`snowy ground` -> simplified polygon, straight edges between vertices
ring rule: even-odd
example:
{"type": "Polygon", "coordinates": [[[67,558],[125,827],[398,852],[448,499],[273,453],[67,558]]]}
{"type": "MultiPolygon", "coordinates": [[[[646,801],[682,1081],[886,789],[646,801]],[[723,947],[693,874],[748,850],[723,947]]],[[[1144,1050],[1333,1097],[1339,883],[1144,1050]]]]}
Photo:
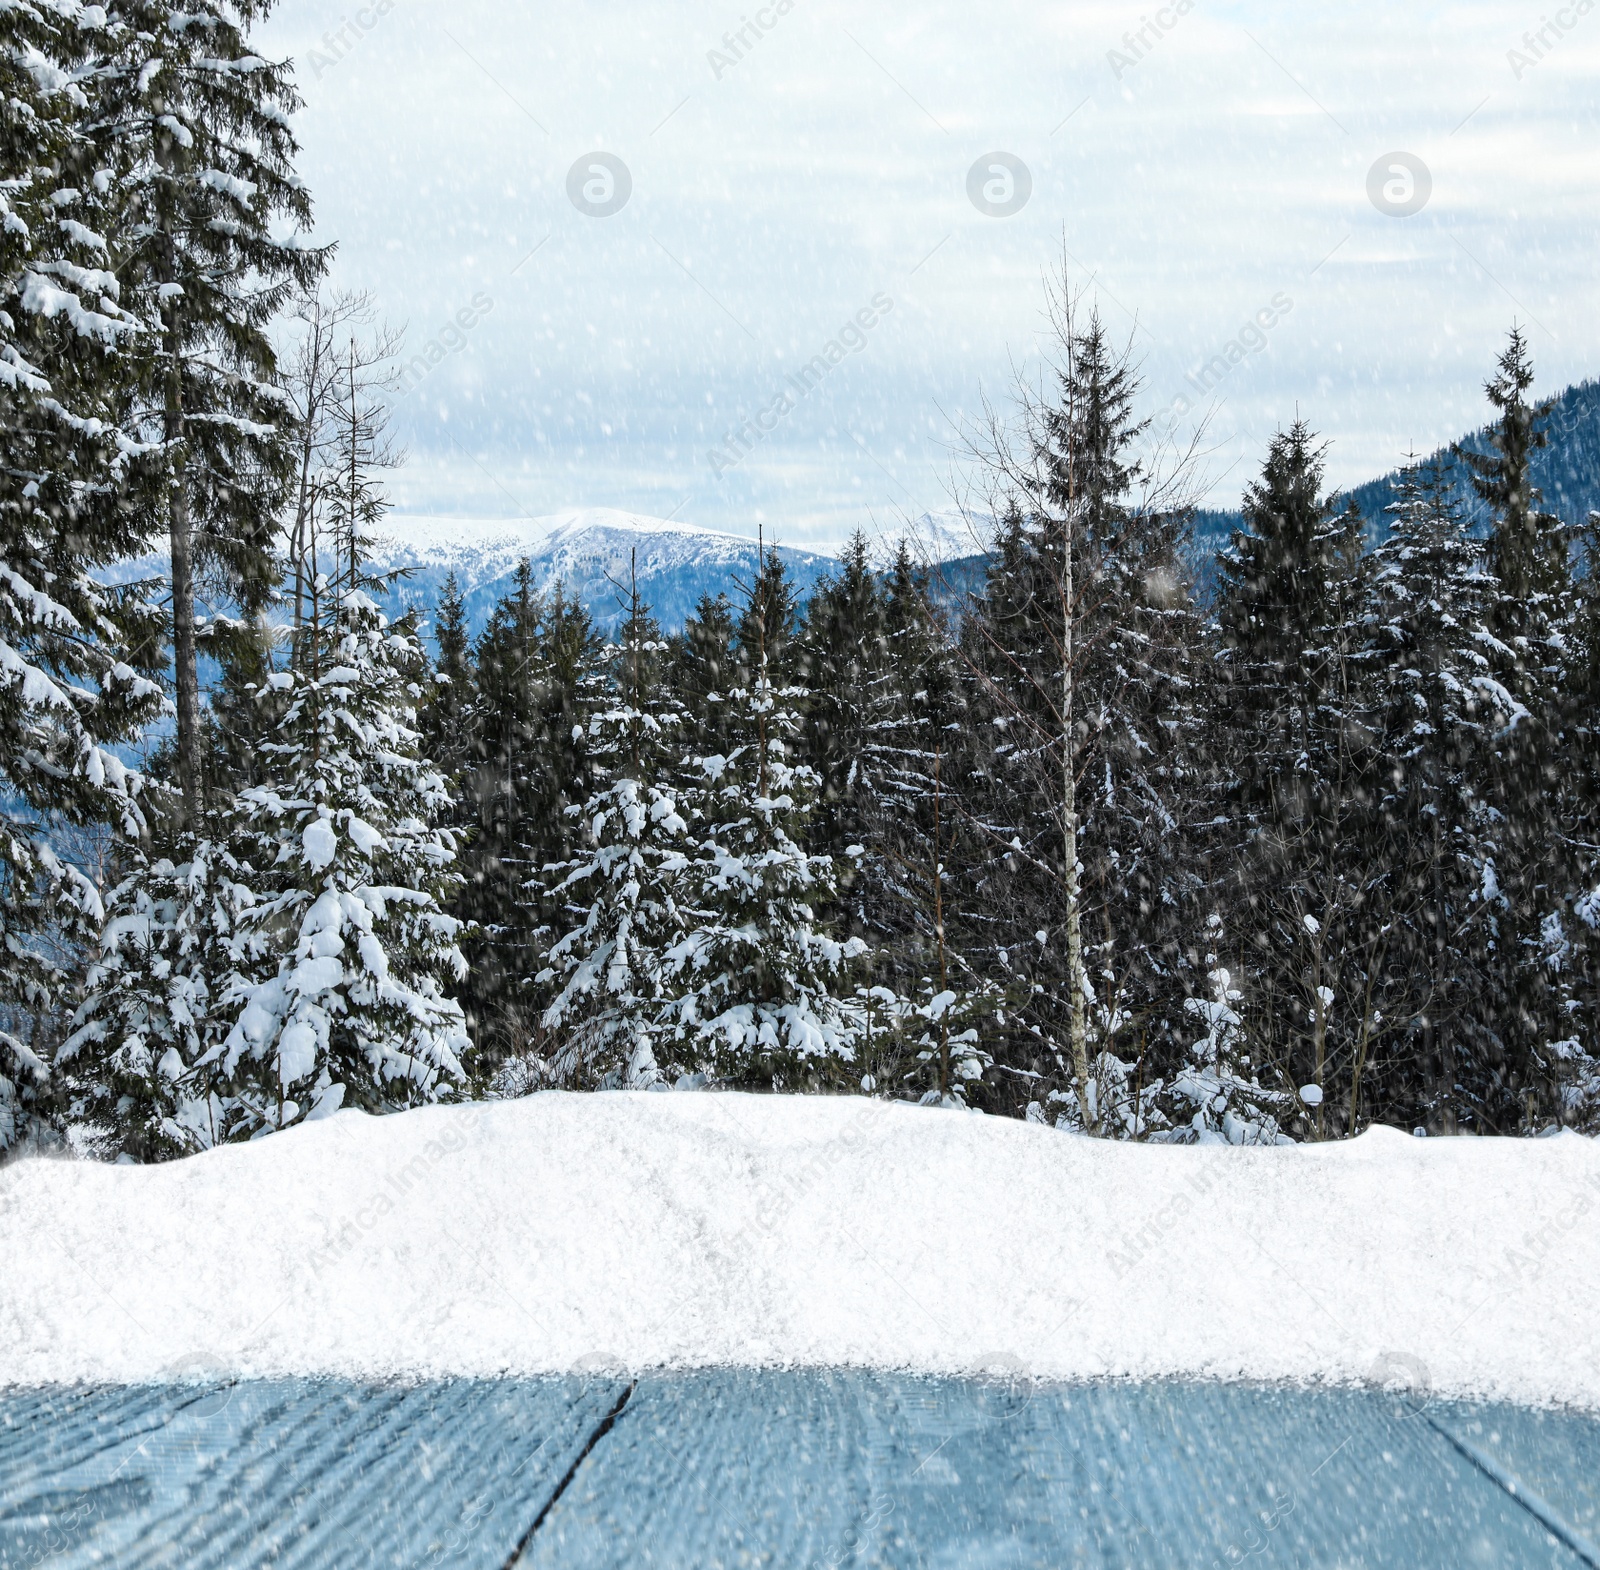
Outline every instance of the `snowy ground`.
{"type": "Polygon", "coordinates": [[[1600,1405],[1600,1145],[1569,1135],[1537,1141],[1421,1140],[1378,1129],[1348,1144],[1267,1150],[1104,1145],[1013,1122],[860,1100],[696,1094],[545,1095],[515,1102],[432,1109],[377,1120],[349,1112],[263,1141],[152,1169],[29,1159],[0,1170],[0,1385],[215,1375],[335,1374],[368,1377],[794,1364],[1071,1377],[1184,1375],[1414,1384],[1437,1393],[1600,1405]]]}

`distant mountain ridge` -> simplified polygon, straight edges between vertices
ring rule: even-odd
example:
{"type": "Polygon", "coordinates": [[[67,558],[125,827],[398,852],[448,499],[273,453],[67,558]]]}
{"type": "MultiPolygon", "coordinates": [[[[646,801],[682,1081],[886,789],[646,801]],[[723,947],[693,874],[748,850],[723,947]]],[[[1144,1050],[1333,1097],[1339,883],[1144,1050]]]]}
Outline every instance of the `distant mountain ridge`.
{"type": "MultiPolygon", "coordinates": [[[[454,571],[465,603],[469,629],[481,632],[496,604],[512,592],[520,562],[529,561],[535,591],[546,596],[558,588],[587,607],[600,627],[613,629],[625,615],[630,574],[636,572],[639,593],[666,632],[678,631],[704,593],[736,593],[738,581],[753,582],[760,547],[755,539],[609,508],[571,508],[544,518],[494,520],[390,515],[370,544],[373,566],[406,573],[381,600],[392,616],[413,608],[429,612],[437,606],[448,575],[454,571]]],[[[779,545],[774,548],[803,597],[837,564],[825,553],[779,545]]]]}
{"type": "MultiPolygon", "coordinates": [[[[601,628],[612,630],[621,622],[631,572],[636,571],[639,592],[666,633],[679,631],[704,594],[726,593],[737,601],[740,585],[753,582],[761,547],[756,538],[604,507],[572,508],[539,519],[477,519],[390,514],[369,545],[374,566],[406,573],[382,599],[391,617],[414,608],[430,613],[437,605],[448,575],[454,571],[464,599],[470,631],[480,632],[497,604],[513,590],[520,561],[529,560],[536,592],[548,595],[558,588],[585,604],[601,628]]],[[[924,515],[901,526],[868,536],[873,563],[886,570],[903,538],[919,561],[967,565],[982,560],[982,525],[953,511],[924,515]]],[[[785,565],[799,601],[805,603],[822,580],[839,567],[835,553],[768,543],[785,565]]]]}
{"type": "MultiPolygon", "coordinates": [[[[481,632],[496,604],[513,590],[518,565],[528,559],[537,593],[562,591],[584,603],[604,631],[617,627],[635,561],[639,591],[666,633],[677,632],[704,594],[726,593],[737,600],[740,584],[753,582],[760,546],[755,538],[607,507],[581,507],[537,518],[488,519],[390,514],[370,544],[375,565],[406,573],[382,599],[391,617],[416,607],[430,617],[453,570],[463,593],[470,632],[481,632]]],[[[1600,379],[1570,386],[1557,397],[1546,425],[1552,444],[1534,455],[1534,477],[1550,510],[1574,524],[1600,506],[1600,379]]],[[[955,606],[983,583],[989,520],[947,509],[868,534],[873,562],[886,570],[903,538],[920,562],[939,564],[931,585],[935,598],[955,606]]],[[[1207,597],[1215,580],[1216,553],[1243,524],[1239,511],[1209,509],[1195,513],[1190,558],[1199,592],[1207,597]]],[[[775,547],[803,604],[839,563],[832,551],[782,545],[775,547]]],[[[1358,503],[1373,541],[1383,532],[1397,469],[1343,493],[1358,503]]],[[[1434,454],[1452,474],[1470,516],[1482,519],[1482,511],[1458,461],[1443,447],[1434,454]]],[[[119,565],[108,577],[123,582],[167,571],[164,556],[119,565]]],[[[1489,451],[1487,425],[1462,439],[1472,450],[1489,451]]]]}
{"type": "MultiPolygon", "coordinates": [[[[469,633],[481,633],[497,605],[513,592],[521,561],[530,563],[533,591],[544,597],[560,591],[584,604],[602,631],[613,631],[623,619],[631,574],[635,574],[640,595],[666,633],[678,632],[704,595],[726,594],[737,603],[743,586],[754,582],[762,544],[757,538],[606,507],[583,507],[534,518],[487,518],[389,513],[367,543],[370,562],[378,572],[396,571],[403,575],[376,597],[391,619],[416,609],[429,621],[453,572],[464,601],[469,633]]],[[[893,529],[868,535],[873,564],[887,570],[903,537],[920,562],[952,563],[959,583],[981,580],[983,532],[954,512],[926,515],[893,529]]],[[[784,561],[799,602],[804,605],[824,578],[838,570],[840,561],[831,551],[770,543],[764,547],[784,561]]],[[[166,553],[154,553],[109,569],[106,580],[123,584],[167,575],[166,553]]]]}

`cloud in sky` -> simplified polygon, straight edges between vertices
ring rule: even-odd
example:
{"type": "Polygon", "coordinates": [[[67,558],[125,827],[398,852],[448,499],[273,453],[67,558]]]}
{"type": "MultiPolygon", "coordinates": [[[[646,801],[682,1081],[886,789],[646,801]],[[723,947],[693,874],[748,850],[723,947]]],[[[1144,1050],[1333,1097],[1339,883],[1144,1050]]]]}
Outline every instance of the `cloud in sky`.
{"type": "Polygon", "coordinates": [[[1600,373],[1597,284],[1600,14],[1507,5],[1171,6],[793,2],[758,7],[624,0],[525,9],[477,0],[395,0],[359,9],[288,0],[264,30],[263,47],[297,58],[307,108],[299,126],[322,239],[338,240],[337,283],[368,288],[423,364],[398,418],[412,456],[395,489],[402,510],[484,515],[545,514],[571,504],[614,505],[752,533],[758,521],[794,543],[830,543],[860,523],[943,506],[952,428],[1035,354],[1045,271],[1061,258],[1143,360],[1147,412],[1176,409],[1181,426],[1211,408],[1210,500],[1232,505],[1274,426],[1301,411],[1332,440],[1331,477],[1353,483],[1482,419],[1481,384],[1512,318],[1528,323],[1545,388],[1600,373]],[[830,364],[733,466],[716,462],[819,355],[830,364]],[[1419,212],[1391,217],[1409,191],[1390,154],[1419,159],[1432,188],[1419,212]],[[979,210],[1007,206],[994,152],[1021,162],[1032,190],[1009,217],[979,210]],[[579,210],[614,204],[590,153],[621,160],[628,197],[609,217],[579,210]]]}

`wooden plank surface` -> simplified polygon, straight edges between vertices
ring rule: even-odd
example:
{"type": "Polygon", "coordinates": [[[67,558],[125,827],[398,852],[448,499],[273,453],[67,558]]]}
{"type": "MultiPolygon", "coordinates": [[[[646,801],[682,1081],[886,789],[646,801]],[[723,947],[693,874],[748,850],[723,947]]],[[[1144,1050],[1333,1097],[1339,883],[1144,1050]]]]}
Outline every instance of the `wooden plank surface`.
{"type": "Polygon", "coordinates": [[[1379,1392],[1182,1383],[1034,1386],[998,1368],[985,1380],[940,1380],[852,1370],[714,1370],[674,1375],[368,1386],[326,1381],[0,1392],[0,1568],[345,1566],[563,1567],[913,1567],[1218,1566],[1597,1566],[1591,1545],[1600,1525],[1600,1421],[1582,1414],[1415,1400],[1379,1392]]]}
{"type": "Polygon", "coordinates": [[[0,1570],[104,1564],[133,1567],[332,1566],[504,1566],[622,1387],[610,1380],[453,1382],[377,1389],[326,1382],[248,1382],[225,1388],[0,1396],[0,1570]]]}

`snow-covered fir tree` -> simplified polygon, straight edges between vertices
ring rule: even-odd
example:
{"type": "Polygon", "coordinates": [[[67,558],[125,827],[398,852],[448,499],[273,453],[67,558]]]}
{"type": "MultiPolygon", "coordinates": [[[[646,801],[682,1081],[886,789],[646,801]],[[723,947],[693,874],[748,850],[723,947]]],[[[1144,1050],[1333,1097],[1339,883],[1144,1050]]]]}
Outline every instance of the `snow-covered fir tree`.
{"type": "Polygon", "coordinates": [[[1176,1074],[1167,1090],[1173,1128],[1152,1134],[1155,1141],[1249,1145],[1292,1143],[1282,1125],[1321,1102],[1320,1087],[1305,1087],[1300,1091],[1262,1086],[1246,1051],[1239,1007],[1243,998],[1226,967],[1209,971],[1210,996],[1190,998],[1187,1011],[1205,1030],[1190,1048],[1190,1061],[1176,1074]]]}
{"type": "MultiPolygon", "coordinates": [[[[420,751],[415,710],[432,674],[411,620],[390,628],[364,591],[380,583],[365,566],[365,532],[384,509],[373,471],[384,466],[386,411],[356,384],[325,448],[337,449],[289,530],[294,581],[292,627],[275,630],[262,616],[219,620],[210,648],[223,664],[206,729],[214,754],[199,812],[172,796],[114,892],[68,1058],[75,1117],[100,1143],[143,1160],[264,1132],[346,1103],[376,1110],[436,1099],[460,1087],[468,1041],[462,1008],[446,994],[465,970],[455,941],[461,921],[445,911],[458,889],[445,783],[420,751]]],[[[350,340],[346,376],[370,369],[375,357],[350,340]]]]}
{"type": "Polygon", "coordinates": [[[869,1076],[877,1093],[936,1101],[963,1101],[980,1086],[992,1058],[981,1040],[1003,1016],[996,985],[980,976],[952,940],[951,915],[962,847],[960,811],[951,782],[963,703],[948,634],[931,602],[928,574],[916,568],[904,540],[883,580],[871,562],[866,538],[858,532],[843,552],[839,573],[820,584],[807,609],[800,645],[807,692],[800,757],[820,778],[817,806],[806,826],[808,849],[833,857],[839,883],[839,901],[824,913],[837,935],[855,936],[871,946],[870,974],[857,992],[874,1042],[869,1076]]]}
{"type": "Polygon", "coordinates": [[[1172,1052],[1182,1038],[1177,1004],[1193,983],[1186,956],[1199,885],[1192,868],[1170,854],[1171,838],[1196,775],[1194,755],[1199,726],[1192,673],[1201,641],[1201,620],[1190,597],[1186,562],[1188,461],[1151,443],[1150,421],[1135,412],[1142,386],[1126,350],[1115,347],[1098,313],[1092,310],[1063,366],[1057,398],[1045,409],[1041,458],[1047,505],[1071,518],[1078,560],[1074,580],[1075,705],[1080,733],[1077,752],[1084,965],[1092,1000],[1086,1023],[1098,1057],[1133,1052],[1141,1035],[1147,1052],[1172,1052]]]}
{"type": "MultiPolygon", "coordinates": [[[[1225,909],[1228,928],[1249,950],[1233,973],[1258,997],[1274,1055],[1303,1080],[1328,1087],[1330,1063],[1352,1064],[1379,1008],[1368,983],[1384,920],[1385,868],[1360,853],[1372,829],[1373,732],[1368,711],[1368,636],[1364,622],[1371,565],[1364,553],[1361,515],[1321,491],[1326,450],[1303,420],[1273,436],[1259,477],[1245,495],[1245,529],[1222,556],[1218,595],[1220,681],[1211,692],[1211,738],[1225,774],[1235,860],[1212,894],[1225,909]]],[[[1324,1100],[1316,1111],[1318,1124],[1349,1110],[1324,1100]]]]}
{"type": "Polygon", "coordinates": [[[919,996],[901,1015],[922,1073],[916,1077],[926,1086],[919,1099],[926,1104],[965,1105],[994,1062],[984,1038],[1005,1018],[998,986],[966,976],[956,977],[946,974],[946,981],[958,981],[958,986],[941,986],[932,980],[922,983],[919,996]]]}
{"type": "Polygon", "coordinates": [[[471,751],[471,719],[475,704],[474,681],[465,603],[454,571],[447,574],[432,626],[438,656],[432,684],[419,716],[426,752],[459,790],[471,751]]]}
{"type": "Polygon", "coordinates": [[[854,1060],[864,1021],[849,999],[852,966],[867,950],[861,938],[838,940],[819,926],[818,911],[836,897],[833,858],[804,850],[804,827],[817,787],[815,772],[792,761],[800,729],[796,689],[777,687],[766,669],[764,637],[782,618],[762,597],[782,598],[782,576],[763,567],[745,615],[752,683],[727,694],[724,726],[736,743],[730,752],[696,758],[679,804],[696,846],[685,873],[684,935],[667,954],[671,1001],[663,1013],[656,1054],[662,1068],[705,1073],[733,1083],[793,1088],[839,1077],[854,1060]]]}
{"type": "MultiPolygon", "coordinates": [[[[1225,1143],[1242,1145],[1293,1143],[1284,1126],[1320,1104],[1320,1087],[1307,1086],[1298,1092],[1282,1085],[1263,1085],[1250,1056],[1241,989],[1215,952],[1207,952],[1207,992],[1186,999],[1184,1013],[1191,1030],[1198,1023],[1204,1034],[1192,1039],[1183,1058],[1164,1079],[1141,1057],[1132,1064],[1107,1051],[1100,1054],[1092,1084],[1096,1129],[1109,1137],[1165,1143],[1225,1143]]],[[[1029,1105],[1028,1118],[1074,1132],[1083,1132],[1074,1098],[1057,1093],[1048,1102],[1029,1105]]],[[[1221,917],[1212,912],[1203,929],[1207,940],[1216,945],[1225,931],[1221,917]]]]}
{"type": "Polygon", "coordinates": [[[1126,348],[1114,347],[1102,322],[1063,285],[1051,293],[1053,365],[1037,384],[1021,383],[1009,421],[995,414],[971,444],[996,530],[982,588],[961,620],[961,647],[972,702],[960,794],[969,831],[963,916],[969,929],[987,933],[996,972],[1005,975],[1015,995],[1002,1057],[1006,1084],[1023,1100],[1052,1095],[1040,1074],[1070,1086],[1079,1121],[1092,1125],[1090,1067],[1098,1051],[1130,1050],[1136,1028],[1161,1037],[1168,1056],[1181,1049],[1182,1001],[1190,981],[1183,921],[1198,889],[1192,867],[1169,853],[1198,729],[1190,673],[1201,626],[1188,597],[1184,567],[1186,459],[1170,464],[1143,451],[1148,422],[1135,413],[1139,382],[1126,348]]]}
{"type": "Polygon", "coordinates": [[[887,680],[888,655],[883,598],[863,534],[857,531],[845,548],[838,572],[819,584],[808,606],[800,643],[807,693],[803,741],[805,760],[819,775],[820,787],[812,824],[812,845],[835,855],[867,837],[867,822],[879,793],[880,739],[892,709],[893,695],[887,680]]]}
{"type": "Polygon", "coordinates": [[[571,925],[552,897],[545,870],[573,859],[582,833],[574,809],[588,800],[593,783],[585,739],[590,716],[608,706],[604,648],[586,608],[558,588],[547,597],[533,590],[531,565],[525,561],[517,567],[511,592],[496,606],[474,649],[473,702],[468,719],[469,762],[462,788],[471,829],[461,867],[465,881],[460,913],[474,924],[469,946],[471,973],[466,993],[480,1051],[495,1061],[538,1055],[543,1046],[542,1005],[530,983],[546,965],[549,947],[571,925]]]}
{"type": "Polygon", "coordinates": [[[676,768],[686,738],[682,707],[661,691],[661,668],[667,645],[633,587],[628,614],[611,654],[613,703],[590,718],[586,740],[596,787],[587,802],[569,809],[584,832],[577,857],[549,869],[554,904],[582,918],[555,942],[540,981],[560,988],[542,1017],[552,1041],[552,1067],[556,1083],[643,1088],[663,1077],[655,1055],[656,1024],[673,994],[668,954],[685,934],[686,918],[680,902],[688,892],[688,826],[679,808],[676,768]]]}
{"type": "Polygon", "coordinates": [[[142,1161],[163,1160],[215,1145],[240,1129],[234,1106],[210,1065],[221,1048],[248,980],[242,969],[242,927],[253,901],[251,869],[240,867],[227,846],[178,833],[174,847],[179,861],[140,851],[133,869],[106,898],[106,918],[84,983],[85,997],[56,1059],[71,1128],[81,1146],[142,1161]]]}
{"type": "Polygon", "coordinates": [[[891,1007],[896,1001],[913,1060],[901,1083],[926,1102],[965,1102],[982,1086],[993,1059],[990,1046],[1007,1025],[1006,978],[985,973],[967,951],[972,940],[959,921],[959,896],[966,882],[962,861],[974,849],[960,797],[951,780],[959,775],[967,706],[946,632],[929,603],[925,575],[912,570],[907,550],[902,545],[889,578],[884,611],[886,658],[880,693],[871,728],[872,763],[862,845],[848,847],[856,872],[852,889],[862,931],[878,945],[871,959],[878,992],[891,1007]]]}
{"type": "Polygon", "coordinates": [[[766,549],[763,532],[758,531],[758,564],[754,581],[741,585],[745,604],[733,627],[735,685],[750,691],[762,673],[778,688],[794,688],[802,684],[804,652],[799,641],[798,596],[787,567],[776,549],[766,549]]]}
{"type": "Polygon", "coordinates": [[[1378,737],[1374,784],[1378,808],[1369,849],[1389,866],[1391,923],[1384,955],[1386,1015],[1362,1057],[1368,1099],[1409,1106],[1409,1122],[1453,1133],[1479,1093],[1471,1053],[1459,1050],[1473,1036],[1472,1003],[1482,980],[1484,933],[1482,891],[1489,858],[1493,812],[1484,794],[1491,739],[1508,714],[1508,697],[1495,672],[1497,642],[1487,630],[1488,579],[1481,543],[1475,539],[1444,468],[1411,458],[1396,481],[1388,532],[1373,553],[1371,622],[1375,633],[1372,719],[1378,737]]]}
{"type": "Polygon", "coordinates": [[[149,523],[169,537],[176,718],[176,764],[185,810],[197,828],[202,796],[202,719],[197,660],[196,573],[218,573],[247,615],[259,609],[273,588],[273,540],[294,467],[289,412],[279,384],[270,325],[296,288],[307,288],[326,266],[328,252],[309,245],[310,195],[292,167],[297,148],[290,117],[300,104],[288,63],[265,60],[252,45],[251,32],[270,9],[270,0],[117,0],[107,43],[93,70],[91,134],[113,176],[117,208],[111,257],[129,309],[144,325],[144,370],[118,414],[127,437],[143,445],[140,466],[149,523]]]}
{"type": "Polygon", "coordinates": [[[1484,1116],[1495,1129],[1534,1129],[1556,1114],[1553,1044],[1568,1035],[1559,967],[1551,964],[1552,944],[1568,919],[1562,896],[1571,888],[1572,860],[1561,826],[1561,683],[1573,583],[1566,530],[1545,507],[1532,473],[1533,456],[1547,444],[1548,404],[1530,400],[1534,371],[1526,336],[1514,327],[1485,390],[1495,415],[1486,453],[1457,449],[1490,521],[1487,556],[1491,586],[1487,623],[1500,642],[1495,672],[1509,695],[1510,706],[1497,732],[1487,790],[1500,815],[1492,846],[1494,940],[1482,974],[1481,1005],[1484,1116]]]}
{"type": "Polygon", "coordinates": [[[524,560],[515,571],[513,589],[495,607],[474,649],[471,709],[458,719],[465,731],[466,769],[460,788],[463,812],[471,831],[461,867],[465,878],[459,909],[471,924],[468,1004],[477,1022],[480,1043],[513,1054],[525,1050],[530,1032],[518,1002],[527,979],[537,971],[540,948],[537,919],[524,890],[542,868],[541,833],[536,804],[539,793],[539,717],[532,674],[542,665],[543,601],[533,588],[531,565],[524,560]]]}
{"type": "Polygon", "coordinates": [[[415,718],[422,654],[411,628],[390,626],[360,589],[346,593],[328,625],[308,644],[308,666],[273,678],[289,695],[287,711],[261,761],[263,782],[239,793],[233,815],[239,860],[251,869],[250,903],[242,916],[238,944],[246,983],[232,1029],[196,1066],[214,1069],[229,1096],[230,1134],[268,1131],[344,1105],[380,1111],[434,1101],[460,1092],[470,1043],[461,1006],[447,992],[466,975],[457,941],[462,923],[444,910],[456,887],[454,834],[437,822],[450,803],[444,780],[420,753],[415,718]]]}
{"type": "Polygon", "coordinates": [[[141,526],[126,502],[130,448],[115,441],[114,415],[137,325],[123,308],[105,237],[107,180],[81,127],[87,100],[81,84],[105,35],[105,13],[93,8],[17,5],[0,9],[0,453],[0,877],[0,1150],[15,1140],[47,1077],[60,987],[75,946],[91,938],[103,913],[95,879],[81,862],[96,859],[109,833],[142,831],[141,782],[115,750],[158,711],[156,613],[137,593],[104,587],[100,570],[142,548],[141,526]]]}
{"type": "Polygon", "coordinates": [[[1560,933],[1557,944],[1546,944],[1547,961],[1560,965],[1556,977],[1562,1025],[1550,1050],[1560,1081],[1557,1098],[1560,1121],[1590,1132],[1600,1131],[1600,512],[1590,512],[1581,533],[1581,569],[1576,575],[1563,638],[1560,806],[1564,907],[1554,912],[1560,933]]]}
{"type": "Polygon", "coordinates": [[[729,745],[720,728],[724,715],[723,696],[738,683],[735,668],[733,607],[726,594],[703,595],[679,635],[671,639],[666,676],[686,712],[690,750],[703,756],[726,751],[729,745]]]}
{"type": "Polygon", "coordinates": [[[1534,646],[1522,647],[1518,640],[1538,640],[1560,622],[1564,609],[1570,569],[1566,539],[1560,520],[1544,509],[1542,495],[1532,481],[1533,455],[1548,445],[1547,421],[1552,405],[1529,401],[1535,373],[1528,341],[1521,329],[1514,326],[1485,390],[1496,419],[1489,431],[1489,452],[1483,453],[1458,444],[1453,453],[1467,468],[1474,493],[1488,511],[1493,525],[1488,544],[1488,565],[1499,591],[1490,606],[1495,632],[1518,647],[1523,659],[1538,664],[1541,658],[1534,646]]]}

